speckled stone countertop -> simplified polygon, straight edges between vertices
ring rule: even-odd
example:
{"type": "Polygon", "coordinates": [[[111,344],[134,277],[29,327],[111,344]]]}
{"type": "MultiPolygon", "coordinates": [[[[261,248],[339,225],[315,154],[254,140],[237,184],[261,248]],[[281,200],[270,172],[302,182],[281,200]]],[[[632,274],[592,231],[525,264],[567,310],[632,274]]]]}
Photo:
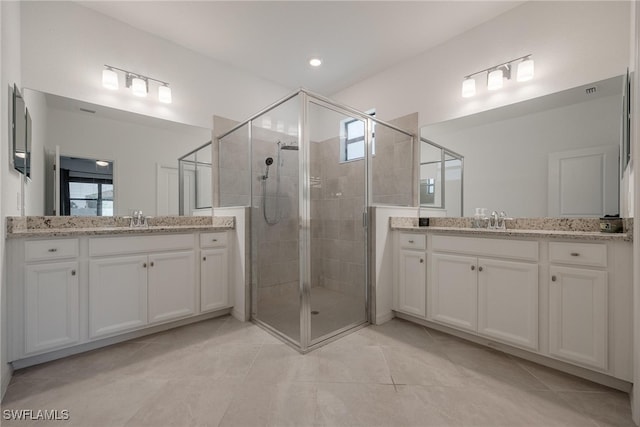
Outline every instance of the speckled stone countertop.
{"type": "Polygon", "coordinates": [[[158,233],[186,233],[200,231],[223,231],[235,229],[235,217],[209,217],[205,216],[187,217],[170,216],[148,217],[148,227],[130,227],[130,217],[118,217],[38,216],[30,216],[28,217],[7,217],[7,238],[50,237],[61,237],[103,235],[149,234],[158,233]]]}
{"type": "Polygon", "coordinates": [[[483,237],[520,237],[551,238],[577,240],[605,240],[632,241],[633,219],[624,219],[624,233],[603,233],[599,231],[599,219],[595,218],[519,218],[507,221],[507,230],[495,230],[480,228],[471,228],[472,218],[430,218],[430,225],[426,227],[418,227],[418,218],[400,217],[391,217],[389,227],[393,230],[417,232],[427,232],[443,234],[452,234],[483,237]]]}

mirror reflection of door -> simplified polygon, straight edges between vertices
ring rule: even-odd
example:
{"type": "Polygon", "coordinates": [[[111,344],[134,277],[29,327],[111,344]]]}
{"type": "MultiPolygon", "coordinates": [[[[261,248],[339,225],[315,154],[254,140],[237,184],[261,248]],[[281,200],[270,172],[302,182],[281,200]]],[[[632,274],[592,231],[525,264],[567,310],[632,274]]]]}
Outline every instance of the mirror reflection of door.
{"type": "Polygon", "coordinates": [[[113,216],[114,208],[113,162],[99,159],[88,159],[61,155],[58,165],[59,177],[59,214],[63,216],[113,216]]]}

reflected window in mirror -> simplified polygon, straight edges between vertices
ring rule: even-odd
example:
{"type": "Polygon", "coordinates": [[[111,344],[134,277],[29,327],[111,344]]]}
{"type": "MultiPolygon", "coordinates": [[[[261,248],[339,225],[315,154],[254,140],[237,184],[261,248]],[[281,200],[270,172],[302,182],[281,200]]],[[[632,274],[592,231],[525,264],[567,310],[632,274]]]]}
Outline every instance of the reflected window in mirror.
{"type": "Polygon", "coordinates": [[[114,216],[114,208],[113,161],[60,156],[60,215],[85,216],[114,216]]]}

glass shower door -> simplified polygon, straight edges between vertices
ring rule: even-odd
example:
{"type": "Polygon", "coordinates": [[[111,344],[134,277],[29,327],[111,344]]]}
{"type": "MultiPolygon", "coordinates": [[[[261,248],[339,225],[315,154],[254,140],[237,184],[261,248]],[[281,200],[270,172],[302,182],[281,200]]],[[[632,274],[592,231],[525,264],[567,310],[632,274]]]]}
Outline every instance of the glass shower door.
{"type": "Polygon", "coordinates": [[[367,235],[363,217],[366,208],[367,120],[352,116],[346,111],[322,102],[310,101],[308,109],[309,160],[308,167],[310,234],[309,246],[310,274],[309,304],[310,314],[309,318],[310,328],[309,345],[313,345],[342,331],[366,322],[367,318],[367,259],[366,255],[367,235]]]}

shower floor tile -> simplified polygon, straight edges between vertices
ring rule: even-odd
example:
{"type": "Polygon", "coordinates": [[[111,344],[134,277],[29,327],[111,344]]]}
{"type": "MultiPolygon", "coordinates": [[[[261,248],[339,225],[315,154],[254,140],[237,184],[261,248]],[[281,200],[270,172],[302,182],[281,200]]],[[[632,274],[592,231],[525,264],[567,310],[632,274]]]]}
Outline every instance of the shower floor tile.
{"type": "MultiPolygon", "coordinates": [[[[311,327],[312,339],[318,338],[349,325],[365,321],[365,304],[364,297],[358,298],[336,291],[320,287],[311,287],[311,327]]],[[[298,342],[300,338],[300,300],[298,294],[290,293],[281,296],[264,298],[259,300],[257,318],[298,342]]]]}

